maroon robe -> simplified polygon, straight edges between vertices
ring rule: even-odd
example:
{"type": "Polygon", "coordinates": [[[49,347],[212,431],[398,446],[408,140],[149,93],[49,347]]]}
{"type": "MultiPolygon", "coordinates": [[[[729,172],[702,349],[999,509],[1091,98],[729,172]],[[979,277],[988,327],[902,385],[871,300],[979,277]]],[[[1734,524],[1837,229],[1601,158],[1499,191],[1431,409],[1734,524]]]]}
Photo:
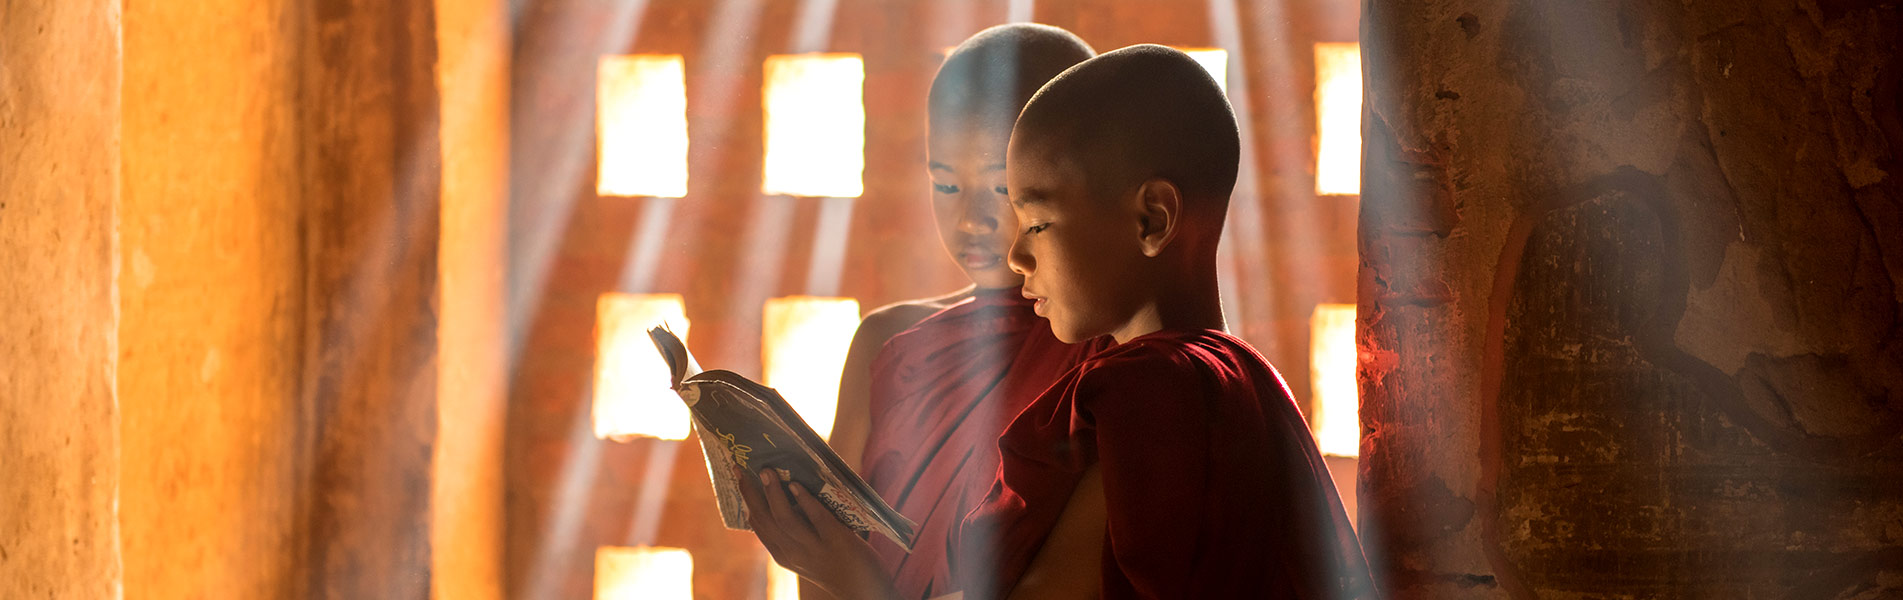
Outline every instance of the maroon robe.
{"type": "Polygon", "coordinates": [[[924,598],[948,593],[954,580],[951,549],[958,547],[957,531],[965,514],[982,499],[997,474],[997,436],[1016,414],[1061,375],[1105,343],[1065,344],[1055,339],[1046,320],[1037,316],[1018,288],[977,291],[974,297],[934,314],[889,340],[871,366],[870,428],[861,469],[868,483],[897,510],[919,524],[915,548],[910,554],[889,541],[874,535],[870,542],[904,598],[924,598]]]}
{"type": "Polygon", "coordinates": [[[963,535],[969,540],[995,539],[994,546],[968,544],[959,549],[966,600],[1001,598],[1009,593],[1043,545],[1086,468],[1100,465],[1107,518],[1101,576],[1104,598],[1260,598],[1309,600],[1374,597],[1366,563],[1310,432],[1278,373],[1246,343],[1215,330],[1155,332],[1097,353],[1073,369],[1022,412],[1001,437],[1002,468],[984,502],[966,518],[963,535]],[[974,567],[988,558],[993,571],[974,567]]]}

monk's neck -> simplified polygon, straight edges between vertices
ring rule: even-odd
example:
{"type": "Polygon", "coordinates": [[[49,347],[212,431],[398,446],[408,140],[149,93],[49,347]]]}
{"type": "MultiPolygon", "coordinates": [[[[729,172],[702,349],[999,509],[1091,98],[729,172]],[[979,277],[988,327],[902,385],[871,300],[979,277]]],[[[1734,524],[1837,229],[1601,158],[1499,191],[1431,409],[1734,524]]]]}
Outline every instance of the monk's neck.
{"type": "Polygon", "coordinates": [[[1111,334],[1116,343],[1121,344],[1141,336],[1165,330],[1225,330],[1226,326],[1220,301],[1219,287],[1213,272],[1207,277],[1189,277],[1189,281],[1172,282],[1154,287],[1156,294],[1142,304],[1131,320],[1111,334]]]}

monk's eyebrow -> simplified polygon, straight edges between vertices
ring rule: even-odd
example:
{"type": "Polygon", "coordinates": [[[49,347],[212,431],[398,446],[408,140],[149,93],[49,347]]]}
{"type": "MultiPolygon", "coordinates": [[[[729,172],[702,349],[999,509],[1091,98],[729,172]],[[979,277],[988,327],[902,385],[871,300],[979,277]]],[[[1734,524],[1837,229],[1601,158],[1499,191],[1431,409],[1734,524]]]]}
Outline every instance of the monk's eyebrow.
{"type": "Polygon", "coordinates": [[[933,170],[942,171],[955,174],[956,172],[953,168],[946,164],[935,161],[928,161],[928,170],[933,170]]]}
{"type": "Polygon", "coordinates": [[[1036,188],[1026,188],[1013,195],[1012,202],[1015,207],[1024,208],[1029,206],[1047,204],[1049,195],[1046,191],[1036,188]]]}
{"type": "Polygon", "coordinates": [[[988,165],[981,169],[981,172],[987,172],[1002,171],[1006,169],[1006,165],[1003,163],[995,163],[997,164],[988,165]]]}

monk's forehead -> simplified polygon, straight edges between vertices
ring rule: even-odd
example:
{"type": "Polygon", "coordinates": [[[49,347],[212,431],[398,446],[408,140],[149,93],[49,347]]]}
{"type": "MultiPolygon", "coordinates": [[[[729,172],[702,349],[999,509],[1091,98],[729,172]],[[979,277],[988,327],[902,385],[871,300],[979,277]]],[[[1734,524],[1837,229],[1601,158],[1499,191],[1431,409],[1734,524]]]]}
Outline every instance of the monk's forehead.
{"type": "Polygon", "coordinates": [[[944,162],[972,160],[979,160],[988,166],[995,164],[1002,167],[1005,162],[1005,148],[1010,142],[1010,126],[996,126],[985,126],[933,128],[926,145],[933,162],[944,162]]]}
{"type": "Polygon", "coordinates": [[[1008,137],[1017,119],[1018,114],[1015,108],[1009,110],[993,107],[962,105],[932,107],[928,115],[928,127],[931,133],[955,133],[960,130],[995,132],[1008,137]]]}
{"type": "Polygon", "coordinates": [[[1059,191],[1084,184],[1087,176],[1083,158],[1065,144],[1022,138],[1014,138],[1007,165],[1008,175],[1016,185],[1027,185],[1045,188],[1049,191],[1059,191]]]}

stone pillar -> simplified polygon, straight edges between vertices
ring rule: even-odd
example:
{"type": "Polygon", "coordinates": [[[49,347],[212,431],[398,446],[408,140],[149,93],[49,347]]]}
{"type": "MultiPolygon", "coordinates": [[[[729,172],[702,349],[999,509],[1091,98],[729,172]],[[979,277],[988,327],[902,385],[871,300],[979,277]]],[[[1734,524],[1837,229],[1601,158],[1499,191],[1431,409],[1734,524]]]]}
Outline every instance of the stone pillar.
{"type": "Polygon", "coordinates": [[[433,465],[431,536],[434,598],[441,600],[498,600],[502,599],[503,507],[503,437],[507,375],[503,269],[507,260],[506,225],[508,194],[508,130],[510,31],[509,3],[499,0],[436,3],[443,155],[439,297],[441,326],[438,334],[439,376],[436,409],[438,428],[433,465]]]}
{"type": "Polygon", "coordinates": [[[1903,289],[1903,207],[1899,207],[1899,14],[1894,5],[1773,0],[1720,3],[1563,3],[1504,0],[1364,2],[1363,45],[1368,88],[1360,286],[1364,442],[1362,532],[1390,594],[1396,597],[1862,598],[1903,594],[1903,289]]]}
{"type": "Polygon", "coordinates": [[[120,501],[128,598],[187,598],[215,589],[232,598],[291,598],[304,596],[309,528],[304,525],[312,457],[302,387],[306,265],[302,243],[303,186],[299,177],[296,90],[301,52],[288,15],[297,13],[290,1],[210,0],[203,2],[134,2],[125,6],[124,187],[120,213],[120,361],[117,384],[122,414],[123,476],[120,501]]]}
{"type": "Polygon", "coordinates": [[[78,0],[66,2],[0,4],[0,508],[0,598],[113,599],[122,582],[116,506],[119,470],[118,415],[112,384],[116,363],[114,249],[119,183],[120,14],[118,1],[78,0]]]}
{"type": "Polygon", "coordinates": [[[428,598],[430,594],[431,468],[436,424],[441,156],[434,3],[429,0],[315,0],[298,5],[301,47],[297,132],[301,156],[296,182],[302,194],[303,251],[305,263],[304,392],[311,445],[309,598],[428,598]]]}

